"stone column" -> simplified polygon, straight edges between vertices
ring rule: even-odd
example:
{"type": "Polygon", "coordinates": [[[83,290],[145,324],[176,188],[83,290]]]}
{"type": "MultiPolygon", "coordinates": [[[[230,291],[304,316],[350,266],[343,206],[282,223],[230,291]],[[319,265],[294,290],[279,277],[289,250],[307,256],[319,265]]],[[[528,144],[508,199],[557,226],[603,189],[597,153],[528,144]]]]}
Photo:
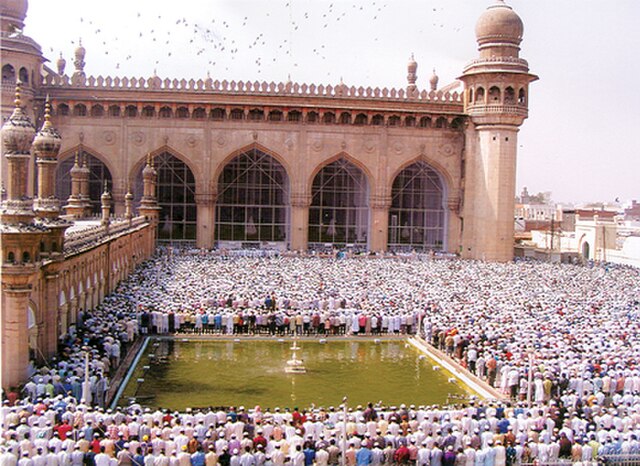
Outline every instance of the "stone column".
{"type": "Polygon", "coordinates": [[[386,251],[388,243],[388,226],[389,208],[391,204],[391,197],[384,195],[372,195],[369,203],[370,207],[370,211],[369,248],[372,251],[386,251]]]}
{"type": "Polygon", "coordinates": [[[291,198],[290,224],[291,226],[290,249],[295,251],[296,250],[306,251],[308,248],[308,236],[309,214],[309,209],[311,197],[305,193],[292,193],[291,198]]]}
{"type": "Polygon", "coordinates": [[[203,194],[196,194],[197,216],[197,222],[196,245],[198,248],[213,249],[215,242],[215,221],[217,193],[205,193],[203,194]]]}
{"type": "Polygon", "coordinates": [[[448,221],[446,235],[446,251],[452,253],[460,253],[461,247],[461,229],[460,206],[461,201],[459,195],[455,194],[448,197],[447,204],[448,215],[447,217],[448,221]]]}
{"type": "Polygon", "coordinates": [[[59,273],[45,275],[45,298],[46,307],[43,311],[45,322],[45,329],[43,349],[46,357],[50,357],[56,353],[59,333],[58,325],[59,325],[59,309],[58,287],[57,288],[59,273]]]}
{"type": "Polygon", "coordinates": [[[27,318],[30,293],[32,289],[27,284],[17,287],[3,285],[2,294],[2,321],[3,325],[2,340],[2,389],[7,390],[13,386],[17,386],[25,382],[28,375],[27,370],[29,362],[29,335],[27,318]]]}

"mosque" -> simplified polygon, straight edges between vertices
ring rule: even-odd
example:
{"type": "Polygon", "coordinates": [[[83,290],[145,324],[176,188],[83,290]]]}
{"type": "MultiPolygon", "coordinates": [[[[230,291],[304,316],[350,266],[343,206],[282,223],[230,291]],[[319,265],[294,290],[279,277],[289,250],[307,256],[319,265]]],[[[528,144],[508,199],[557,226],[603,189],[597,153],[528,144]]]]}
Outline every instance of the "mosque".
{"type": "Polygon", "coordinates": [[[434,73],[426,90],[417,86],[417,63],[410,58],[405,89],[328,85],[207,79],[173,80],[150,77],[87,76],[84,71],[86,51],[81,45],[76,49],[71,73],[61,57],[51,69],[40,45],[23,33],[28,6],[27,0],[4,0],[0,6],[2,69],[2,225],[2,388],[24,382],[30,358],[44,360],[54,354],[58,339],[77,318],[78,311],[96,306],[135,266],[153,253],[156,243],[190,244],[200,248],[262,248],[293,250],[346,248],[356,251],[441,251],[489,261],[510,261],[513,255],[515,181],[518,129],[528,115],[529,83],[537,79],[519,54],[524,25],[518,15],[501,0],[489,6],[476,23],[478,53],[455,82],[441,86],[434,73]]]}

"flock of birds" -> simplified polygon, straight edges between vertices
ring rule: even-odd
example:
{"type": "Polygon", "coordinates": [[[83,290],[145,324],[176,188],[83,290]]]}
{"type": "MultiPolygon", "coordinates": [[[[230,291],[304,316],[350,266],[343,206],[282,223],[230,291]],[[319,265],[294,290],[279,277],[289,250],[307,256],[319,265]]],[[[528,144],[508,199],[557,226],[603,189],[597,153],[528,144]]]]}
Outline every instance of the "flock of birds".
{"type": "MultiPolygon", "coordinates": [[[[168,70],[176,68],[175,61],[187,61],[195,68],[188,73],[191,77],[209,73],[221,76],[240,69],[245,77],[255,76],[259,79],[264,70],[277,68],[281,71],[280,75],[293,74],[297,68],[311,59],[328,77],[332,77],[331,55],[345,51],[337,49],[331,38],[339,34],[346,37],[364,36],[372,47],[377,43],[390,26],[402,28],[402,24],[390,24],[392,8],[398,7],[388,0],[379,0],[369,3],[338,0],[314,3],[285,0],[278,2],[260,4],[250,12],[249,3],[244,3],[231,14],[229,10],[221,11],[225,16],[215,14],[215,7],[202,11],[197,19],[186,16],[173,17],[158,8],[153,14],[132,3],[132,9],[119,11],[122,17],[121,25],[132,25],[116,29],[108,19],[98,15],[88,16],[86,10],[76,18],[80,26],[74,30],[75,37],[84,33],[88,62],[103,60],[119,71],[112,74],[140,75],[135,71],[140,58],[147,61],[152,56],[154,69],[168,70]]],[[[447,27],[438,14],[443,8],[430,7],[430,23],[424,23],[418,34],[427,30],[447,27]]],[[[60,51],[71,65],[69,52],[80,43],[76,38],[69,40],[71,50],[60,51]]],[[[53,56],[57,55],[55,48],[50,47],[53,56]]],[[[403,17],[411,11],[398,15],[403,17]]]]}

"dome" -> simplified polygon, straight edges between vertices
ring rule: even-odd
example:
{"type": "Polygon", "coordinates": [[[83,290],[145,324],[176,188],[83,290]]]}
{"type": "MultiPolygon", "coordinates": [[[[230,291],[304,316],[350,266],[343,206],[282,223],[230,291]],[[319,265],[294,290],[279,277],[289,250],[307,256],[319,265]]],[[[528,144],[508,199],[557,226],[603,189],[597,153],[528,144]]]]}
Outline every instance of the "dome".
{"type": "Polygon", "coordinates": [[[50,122],[50,104],[48,99],[45,105],[45,122],[33,141],[33,149],[37,156],[48,158],[55,158],[60,150],[62,139],[60,135],[50,122]]]}
{"type": "Polygon", "coordinates": [[[496,3],[488,7],[486,11],[481,15],[476,24],[476,36],[479,46],[488,43],[505,43],[519,45],[522,39],[524,27],[521,18],[513,11],[511,7],[505,4],[503,0],[497,0],[496,3]]]}
{"type": "Polygon", "coordinates": [[[413,54],[411,54],[411,56],[407,66],[409,74],[415,74],[417,70],[418,65],[417,62],[416,62],[413,54]]]}
{"type": "Polygon", "coordinates": [[[432,75],[429,80],[430,85],[430,89],[435,91],[437,88],[439,80],[439,78],[437,74],[435,69],[433,69],[433,71],[432,75]]]}
{"type": "Polygon", "coordinates": [[[60,55],[56,63],[59,75],[64,75],[64,71],[66,66],[66,61],[63,57],[61,52],[60,55]]]}
{"type": "Polygon", "coordinates": [[[79,40],[79,44],[74,53],[77,60],[78,59],[82,60],[84,59],[86,54],[86,49],[82,46],[82,42],[83,41],[79,40]]]}
{"type": "Polygon", "coordinates": [[[24,112],[21,106],[20,93],[20,83],[16,87],[16,92],[15,107],[11,115],[4,124],[1,130],[3,143],[6,151],[10,153],[29,153],[36,131],[35,127],[29,118],[24,112]]]}
{"type": "Polygon", "coordinates": [[[0,5],[0,16],[1,16],[17,26],[21,29],[24,24],[24,20],[27,14],[28,6],[28,0],[3,0],[0,5]]]}

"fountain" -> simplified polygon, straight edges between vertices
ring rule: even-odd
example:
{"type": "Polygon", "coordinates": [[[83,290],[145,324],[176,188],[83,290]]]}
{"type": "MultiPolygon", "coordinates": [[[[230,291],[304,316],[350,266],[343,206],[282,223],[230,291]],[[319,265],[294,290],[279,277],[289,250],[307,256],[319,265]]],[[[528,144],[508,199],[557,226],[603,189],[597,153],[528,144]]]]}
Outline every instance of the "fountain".
{"type": "Polygon", "coordinates": [[[302,360],[297,359],[296,352],[301,349],[297,344],[296,340],[294,340],[293,345],[290,349],[292,350],[292,354],[291,359],[286,362],[285,371],[287,373],[297,374],[306,373],[306,369],[302,360]]]}

